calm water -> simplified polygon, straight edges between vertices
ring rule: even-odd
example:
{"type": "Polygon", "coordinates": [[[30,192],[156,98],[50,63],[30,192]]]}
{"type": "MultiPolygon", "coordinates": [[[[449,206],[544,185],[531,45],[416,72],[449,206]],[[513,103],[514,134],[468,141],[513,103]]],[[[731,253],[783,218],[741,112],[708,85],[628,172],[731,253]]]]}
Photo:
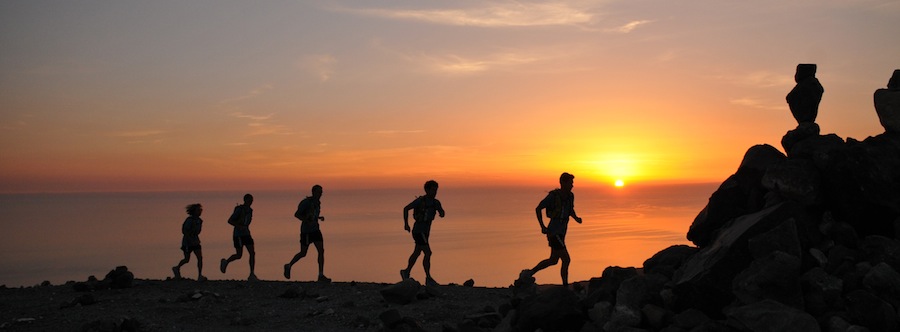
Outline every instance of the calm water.
{"type": "MultiPolygon", "coordinates": [[[[244,279],[249,273],[247,257],[232,263],[224,276],[218,270],[218,260],[232,254],[231,229],[225,220],[245,192],[176,192],[168,193],[104,193],[0,195],[0,206],[5,216],[0,222],[7,235],[0,243],[0,283],[10,287],[35,285],[47,279],[55,285],[70,280],[84,281],[90,274],[101,278],[113,267],[125,264],[140,279],[165,279],[180,258],[180,226],[186,216],[183,206],[197,202],[204,204],[202,241],[204,257],[204,274],[211,279],[244,279]]],[[[443,185],[438,195],[448,215],[435,221],[432,230],[432,275],[441,283],[461,283],[470,278],[479,286],[507,287],[523,268],[531,268],[550,253],[534,216],[534,208],[551,188],[455,188],[443,185]]],[[[598,276],[606,266],[639,266],[654,253],[673,244],[689,244],[685,237],[688,227],[716,187],[715,183],[656,187],[598,188],[575,187],[577,210],[585,224],[570,223],[567,244],[571,255],[570,280],[576,281],[598,276]]],[[[325,274],[337,281],[397,282],[414,244],[403,228],[402,208],[422,192],[420,188],[397,190],[325,190],[321,205],[326,221],[322,223],[326,250],[325,274]]],[[[263,280],[282,280],[282,267],[299,249],[299,222],[292,217],[297,204],[307,192],[255,191],[254,220],[251,228],[256,244],[256,273],[263,280]]],[[[316,276],[315,250],[293,267],[293,280],[313,280],[316,276]]],[[[536,274],[539,283],[560,283],[558,265],[536,274]]],[[[184,276],[196,278],[196,262],[194,258],[181,269],[184,276]]],[[[420,258],[411,275],[418,280],[424,279],[420,258]]]]}

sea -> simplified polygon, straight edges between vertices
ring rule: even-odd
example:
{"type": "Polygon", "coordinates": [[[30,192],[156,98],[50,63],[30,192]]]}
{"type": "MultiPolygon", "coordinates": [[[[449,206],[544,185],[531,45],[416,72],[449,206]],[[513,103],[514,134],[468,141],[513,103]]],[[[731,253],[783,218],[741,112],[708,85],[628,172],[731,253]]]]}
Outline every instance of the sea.
{"type": "MultiPolygon", "coordinates": [[[[228,216],[246,192],[238,191],[209,191],[201,192],[40,193],[0,195],[0,209],[4,216],[0,222],[5,235],[0,242],[0,284],[9,287],[33,286],[48,281],[52,284],[86,280],[92,275],[101,279],[112,269],[124,265],[140,279],[164,279],[172,276],[172,268],[182,257],[180,228],[186,216],[185,206],[196,202],[204,205],[202,234],[203,274],[212,280],[245,279],[249,276],[249,255],[230,264],[226,274],[219,271],[219,260],[234,253],[228,216]]],[[[458,187],[442,186],[437,195],[447,215],[434,221],[431,232],[432,274],[436,282],[461,284],[472,278],[476,286],[507,287],[517,278],[520,271],[532,267],[551,253],[536,219],[534,209],[553,187],[458,187]]],[[[685,236],[696,215],[704,208],[717,183],[611,187],[575,187],[575,210],[583,219],[582,225],[570,220],[566,242],[572,260],[568,279],[573,282],[599,277],[608,266],[642,267],[644,261],[657,252],[673,245],[691,244],[685,236]]],[[[421,188],[393,189],[324,189],[322,208],[326,275],[336,281],[396,283],[414,248],[413,238],[403,228],[402,208],[424,192],[421,188]]],[[[299,250],[299,222],[293,215],[300,200],[310,193],[306,191],[254,191],[252,232],[256,245],[256,275],[262,280],[284,280],[283,267],[299,250]]],[[[317,279],[316,251],[311,245],[309,254],[294,266],[291,280],[310,281],[317,279]]],[[[561,284],[558,264],[535,274],[538,284],[561,284]]],[[[181,269],[183,277],[197,278],[196,258],[192,255],[190,262],[181,269]]],[[[410,274],[414,279],[425,281],[421,256],[410,274]]]]}

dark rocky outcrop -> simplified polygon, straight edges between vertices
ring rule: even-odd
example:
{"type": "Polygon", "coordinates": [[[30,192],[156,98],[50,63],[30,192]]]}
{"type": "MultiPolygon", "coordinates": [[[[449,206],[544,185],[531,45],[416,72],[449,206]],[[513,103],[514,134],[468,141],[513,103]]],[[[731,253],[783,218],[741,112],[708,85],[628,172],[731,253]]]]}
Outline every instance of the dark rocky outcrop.
{"type": "Polygon", "coordinates": [[[579,307],[572,307],[573,294],[560,289],[545,290],[519,297],[496,331],[616,331],[900,331],[900,142],[900,70],[895,71],[887,88],[875,92],[875,106],[885,132],[861,141],[832,134],[821,135],[819,126],[814,123],[823,89],[814,76],[816,66],[800,65],[797,69],[797,85],[787,98],[791,111],[799,125],[781,138],[785,154],[770,145],[755,145],[746,152],[738,170],[720,185],[688,230],[687,238],[697,246],[675,246],[662,250],[645,261],[643,268],[607,267],[601,277],[591,279],[585,292],[578,294],[579,307]],[[540,325],[537,321],[557,321],[565,316],[568,325],[540,325]]]}
{"type": "Polygon", "coordinates": [[[711,243],[720,229],[732,219],[759,210],[766,205],[765,195],[766,191],[762,184],[762,179],[769,165],[776,164],[786,159],[785,155],[770,145],[756,145],[746,152],[737,172],[724,181],[709,199],[710,203],[705,207],[695,219],[687,233],[687,238],[697,245],[702,247],[711,243]]]}

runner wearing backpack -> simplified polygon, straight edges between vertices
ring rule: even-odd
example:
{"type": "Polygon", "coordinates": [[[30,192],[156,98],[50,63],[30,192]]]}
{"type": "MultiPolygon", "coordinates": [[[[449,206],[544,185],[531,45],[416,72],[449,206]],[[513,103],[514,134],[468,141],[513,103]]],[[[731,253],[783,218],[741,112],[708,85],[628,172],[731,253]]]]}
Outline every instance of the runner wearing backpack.
{"type": "Polygon", "coordinates": [[[532,277],[536,272],[556,264],[562,259],[561,271],[560,269],[563,286],[568,286],[568,268],[571,260],[565,244],[565,239],[569,218],[572,217],[578,224],[582,223],[582,218],[578,217],[574,209],[574,195],[572,191],[574,183],[574,176],[568,173],[562,173],[559,179],[560,188],[552,190],[538,205],[535,210],[537,219],[541,228],[541,232],[547,236],[548,243],[551,249],[550,257],[540,262],[532,269],[522,271],[520,277],[532,277]],[[546,209],[546,214],[550,221],[546,227],[543,221],[542,209],[546,209]]]}
{"type": "Polygon", "coordinates": [[[291,267],[307,254],[310,243],[314,245],[318,253],[318,282],[327,283],[332,280],[324,275],[324,239],[320,229],[319,221],[324,221],[325,217],[320,215],[321,209],[321,204],[320,200],[323,193],[323,188],[319,185],[314,185],[311,190],[312,195],[305,198],[300,202],[294,216],[301,221],[300,236],[301,250],[291,260],[289,263],[284,265],[284,276],[287,280],[291,278],[291,267]]]}
{"type": "Polygon", "coordinates": [[[437,284],[430,274],[431,257],[432,253],[429,242],[429,238],[431,225],[437,213],[442,218],[446,215],[442,207],[440,201],[435,198],[438,190],[438,183],[433,180],[429,180],[424,185],[425,195],[418,197],[406,206],[403,211],[404,225],[404,229],[412,234],[415,243],[415,247],[413,252],[409,258],[407,268],[400,271],[402,279],[408,279],[412,268],[421,253],[425,254],[422,262],[426,275],[426,285],[432,286],[437,284]],[[415,222],[411,230],[408,222],[410,210],[414,210],[413,214],[415,222]]]}
{"type": "Polygon", "coordinates": [[[246,247],[249,255],[249,260],[250,274],[248,278],[249,281],[257,281],[258,279],[255,274],[255,258],[254,241],[249,230],[249,226],[252,221],[252,216],[253,210],[251,206],[253,202],[253,196],[248,193],[243,196],[244,204],[236,206],[232,214],[228,219],[228,223],[234,226],[233,237],[233,241],[236,253],[225,259],[221,259],[220,264],[220,272],[225,273],[229,263],[242,258],[243,248],[246,247]]]}

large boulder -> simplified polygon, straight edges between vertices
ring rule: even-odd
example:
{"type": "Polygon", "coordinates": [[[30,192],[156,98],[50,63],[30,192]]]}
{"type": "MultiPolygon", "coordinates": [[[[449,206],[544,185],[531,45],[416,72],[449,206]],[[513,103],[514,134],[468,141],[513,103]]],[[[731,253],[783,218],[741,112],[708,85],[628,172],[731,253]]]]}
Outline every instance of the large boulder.
{"type": "Polygon", "coordinates": [[[622,282],[638,275],[637,269],[633,267],[625,267],[611,266],[604,269],[600,278],[592,278],[589,283],[588,290],[589,295],[585,301],[587,305],[591,306],[598,302],[605,301],[612,303],[616,301],[617,292],[622,282]]]}
{"type": "Polygon", "coordinates": [[[649,274],[659,274],[671,278],[676,270],[693,255],[699,251],[698,248],[685,245],[673,245],[655,254],[650,258],[644,261],[643,266],[644,273],[649,274]]]}
{"type": "Polygon", "coordinates": [[[662,300],[660,294],[668,280],[664,276],[654,274],[648,275],[641,275],[633,277],[622,282],[616,293],[616,305],[621,305],[628,306],[638,311],[646,304],[662,305],[662,300]]]}
{"type": "Polygon", "coordinates": [[[687,238],[701,248],[711,243],[719,230],[729,221],[739,216],[758,211],[765,206],[765,195],[767,191],[762,185],[762,178],[769,167],[785,160],[786,156],[770,145],[755,145],[746,152],[737,172],[724,181],[711,196],[707,205],[697,216],[688,231],[687,238]]]}
{"type": "Polygon", "coordinates": [[[799,143],[808,140],[808,139],[818,137],[820,133],[820,126],[813,122],[805,122],[799,124],[796,128],[787,132],[782,138],[781,142],[782,146],[787,153],[787,155],[793,157],[798,156],[794,149],[799,143]]]}
{"type": "Polygon", "coordinates": [[[731,282],[736,275],[748,267],[752,260],[748,244],[749,239],[768,231],[790,218],[801,219],[802,211],[791,202],[784,202],[735,219],[720,231],[714,241],[694,255],[673,276],[674,288],[680,306],[700,308],[712,317],[720,315],[720,309],[732,301],[734,297],[731,282]]]}

